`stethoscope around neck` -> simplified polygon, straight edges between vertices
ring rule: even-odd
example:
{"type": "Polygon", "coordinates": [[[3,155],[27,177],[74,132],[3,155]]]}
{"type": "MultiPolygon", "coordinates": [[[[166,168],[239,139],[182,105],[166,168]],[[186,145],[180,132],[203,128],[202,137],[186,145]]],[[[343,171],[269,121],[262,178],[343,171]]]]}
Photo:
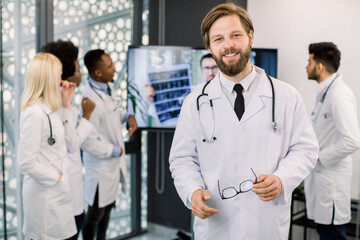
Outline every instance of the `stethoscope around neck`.
{"type": "MultiPolygon", "coordinates": [[[[102,95],[98,93],[98,91],[102,91],[103,93],[103,90],[97,87],[92,83],[91,84],[91,80],[88,79],[88,83],[90,87],[99,98],[103,101],[107,103],[105,104],[110,111],[116,111],[118,108],[119,107],[115,104],[114,106],[110,106],[110,104],[113,102],[106,102],[107,101],[101,96],[102,95]]],[[[114,98],[110,96],[113,100],[117,100],[115,99],[114,98]]]]}
{"type": "MultiPolygon", "coordinates": [[[[197,108],[199,119],[200,128],[203,136],[204,137],[202,141],[205,142],[211,143],[218,139],[215,136],[215,118],[212,99],[209,99],[209,103],[212,113],[213,125],[212,130],[210,136],[207,135],[205,131],[201,122],[201,113],[200,108],[202,104],[200,104],[200,101],[201,97],[208,97],[208,94],[204,92],[206,88],[212,80],[209,80],[204,86],[201,93],[197,98],[197,108]]],[[[275,120],[275,93],[273,83],[269,75],[267,73],[266,75],[270,82],[272,90],[272,124],[273,132],[276,133],[277,131],[277,124],[275,120]]]]}
{"type": "Polygon", "coordinates": [[[104,100],[103,97],[95,90],[103,91],[101,89],[96,87],[92,84],[90,79],[88,79],[88,83],[90,87],[95,93],[96,94],[97,94],[100,99],[104,100]]]}
{"type": "Polygon", "coordinates": [[[316,113],[316,115],[313,119],[313,122],[316,123],[320,113],[320,111],[326,97],[327,93],[329,89],[337,78],[338,77],[338,73],[336,76],[329,85],[326,89],[316,106],[314,110],[311,114],[313,117],[316,113]]]}

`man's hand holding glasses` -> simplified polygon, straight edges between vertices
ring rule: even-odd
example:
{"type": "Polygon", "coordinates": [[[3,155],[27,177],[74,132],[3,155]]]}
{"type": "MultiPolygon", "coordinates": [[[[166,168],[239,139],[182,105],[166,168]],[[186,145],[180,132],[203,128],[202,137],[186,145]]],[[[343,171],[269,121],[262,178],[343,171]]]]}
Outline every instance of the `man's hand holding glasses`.
{"type": "Polygon", "coordinates": [[[266,202],[274,199],[279,195],[282,190],[282,183],[279,177],[274,175],[268,175],[262,174],[257,178],[257,182],[256,184],[253,180],[254,185],[252,189],[252,191],[258,195],[261,200],[266,202]]]}
{"type": "MultiPolygon", "coordinates": [[[[221,190],[220,183],[218,179],[218,188],[220,196],[223,200],[232,198],[236,196],[241,193],[245,193],[251,191],[257,194],[261,200],[266,202],[275,199],[279,195],[282,190],[282,185],[281,181],[279,177],[274,175],[268,175],[262,174],[258,178],[252,168],[251,170],[255,176],[255,180],[245,180],[239,184],[238,188],[232,187],[227,187],[221,190]]],[[[196,216],[202,219],[205,219],[210,217],[219,212],[217,209],[211,208],[206,205],[205,202],[211,199],[210,191],[206,190],[199,189],[194,192],[191,198],[192,209],[192,213],[196,216]]]]}

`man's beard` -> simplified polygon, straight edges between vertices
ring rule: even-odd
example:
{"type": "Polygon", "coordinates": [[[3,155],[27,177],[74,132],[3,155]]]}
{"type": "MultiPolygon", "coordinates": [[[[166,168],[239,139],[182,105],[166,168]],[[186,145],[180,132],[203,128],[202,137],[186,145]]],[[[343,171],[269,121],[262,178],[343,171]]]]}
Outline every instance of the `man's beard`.
{"type": "Polygon", "coordinates": [[[214,54],[213,53],[213,58],[214,58],[217,65],[221,72],[228,76],[234,76],[238,74],[244,70],[249,60],[251,52],[251,46],[249,45],[245,52],[240,49],[236,49],[232,48],[220,54],[220,58],[214,54]],[[222,59],[223,54],[224,55],[230,54],[233,53],[240,54],[240,58],[237,62],[233,63],[227,65],[222,59]]]}
{"type": "Polygon", "coordinates": [[[320,76],[317,74],[316,75],[316,71],[315,67],[312,71],[308,72],[308,79],[310,80],[314,80],[318,81],[318,80],[320,76]]]}

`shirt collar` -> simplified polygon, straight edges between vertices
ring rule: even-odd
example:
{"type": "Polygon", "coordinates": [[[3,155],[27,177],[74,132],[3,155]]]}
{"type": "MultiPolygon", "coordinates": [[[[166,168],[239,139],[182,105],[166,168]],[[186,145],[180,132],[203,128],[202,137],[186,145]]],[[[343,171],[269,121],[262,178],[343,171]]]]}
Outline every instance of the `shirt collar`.
{"type": "Polygon", "coordinates": [[[93,87],[94,88],[103,92],[107,94],[108,94],[108,88],[109,88],[107,83],[100,82],[96,81],[89,76],[88,79],[89,82],[93,87]]]}
{"type": "MultiPolygon", "coordinates": [[[[245,92],[247,91],[254,80],[256,76],[256,72],[254,67],[252,67],[252,71],[244,78],[239,82],[242,85],[245,92]]],[[[222,72],[218,71],[220,72],[219,78],[220,76],[220,81],[222,85],[227,91],[231,93],[233,90],[235,83],[224,76],[222,72]]]]}
{"type": "Polygon", "coordinates": [[[317,95],[320,95],[324,93],[327,88],[331,83],[338,75],[338,73],[335,73],[333,74],[323,81],[318,84],[317,89],[317,95]]]}

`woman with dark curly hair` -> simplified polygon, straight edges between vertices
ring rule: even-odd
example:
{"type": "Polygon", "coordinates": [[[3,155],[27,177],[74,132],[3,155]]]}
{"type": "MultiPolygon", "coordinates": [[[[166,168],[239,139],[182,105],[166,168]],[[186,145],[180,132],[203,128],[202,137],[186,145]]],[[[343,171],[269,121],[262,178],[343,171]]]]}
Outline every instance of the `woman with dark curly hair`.
{"type": "MultiPolygon", "coordinates": [[[[77,239],[79,233],[82,228],[85,214],[84,213],[83,185],[82,166],[80,148],[81,144],[94,129],[93,125],[88,121],[95,106],[95,105],[91,100],[84,98],[81,105],[83,114],[81,118],[77,108],[73,106],[71,110],[74,120],[77,124],[76,130],[68,136],[67,146],[68,156],[70,160],[70,167],[69,171],[70,179],[70,189],[72,204],[73,216],[74,214],[78,233],[74,236],[69,239],[77,239]]],[[[58,41],[49,43],[42,47],[42,52],[52,53],[54,55],[59,58],[63,66],[61,79],[73,82],[78,86],[80,85],[82,76],[78,60],[78,49],[71,41],[67,41],[58,40],[58,41]]]]}

